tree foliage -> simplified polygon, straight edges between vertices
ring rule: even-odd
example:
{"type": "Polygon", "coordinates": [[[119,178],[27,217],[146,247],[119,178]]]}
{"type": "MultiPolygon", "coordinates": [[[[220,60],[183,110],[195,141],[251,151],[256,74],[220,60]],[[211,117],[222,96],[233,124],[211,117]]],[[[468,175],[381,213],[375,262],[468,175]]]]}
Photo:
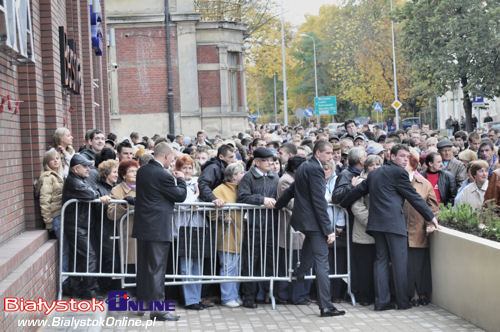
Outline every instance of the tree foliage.
{"type": "Polygon", "coordinates": [[[491,98],[499,95],[500,89],[499,61],[500,39],[498,28],[500,20],[499,0],[414,0],[406,3],[398,14],[403,28],[402,42],[404,54],[410,59],[412,66],[415,70],[417,80],[430,86],[439,96],[461,85],[464,95],[463,105],[465,110],[467,130],[471,130],[472,97],[479,95],[491,98]]]}

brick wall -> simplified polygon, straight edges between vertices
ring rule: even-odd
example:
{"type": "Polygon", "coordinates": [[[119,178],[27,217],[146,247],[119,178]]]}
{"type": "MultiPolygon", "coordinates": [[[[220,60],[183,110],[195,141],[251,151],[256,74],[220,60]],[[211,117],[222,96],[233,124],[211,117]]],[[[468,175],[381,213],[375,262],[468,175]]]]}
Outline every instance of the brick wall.
{"type": "Polygon", "coordinates": [[[220,80],[220,72],[217,70],[211,70],[207,71],[198,71],[199,83],[199,89],[200,103],[201,107],[216,107],[221,105],[220,80]]]}
{"type": "Polygon", "coordinates": [[[199,45],[201,46],[197,46],[197,60],[199,64],[219,63],[219,56],[217,47],[214,45],[199,45]]]}
{"type": "MultiPolygon", "coordinates": [[[[126,114],[149,113],[167,113],[167,79],[165,26],[144,28],[122,27],[116,27],[115,32],[118,73],[118,86],[120,105],[120,113],[126,114]]],[[[174,110],[178,111],[180,107],[179,98],[179,84],[177,62],[177,50],[175,29],[171,29],[170,41],[172,61],[172,81],[174,93],[174,110]]]]}

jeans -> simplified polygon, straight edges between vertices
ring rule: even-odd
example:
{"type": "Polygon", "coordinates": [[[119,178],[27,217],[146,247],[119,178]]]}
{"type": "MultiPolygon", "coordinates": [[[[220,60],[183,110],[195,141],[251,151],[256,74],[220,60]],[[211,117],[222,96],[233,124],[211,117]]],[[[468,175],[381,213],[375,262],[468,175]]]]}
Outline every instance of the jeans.
{"type": "MultiPolygon", "coordinates": [[[[239,276],[239,270],[240,254],[236,254],[220,251],[218,253],[220,264],[220,276],[239,276]]],[[[239,283],[237,282],[225,283],[220,283],[221,295],[221,299],[222,303],[226,303],[232,301],[237,300],[239,296],[239,283]]]]}
{"type": "MultiPolygon", "coordinates": [[[[180,264],[181,274],[186,275],[201,275],[202,264],[203,260],[188,258],[184,257],[180,257],[180,264]]],[[[183,290],[185,302],[186,306],[193,304],[201,303],[201,294],[202,284],[190,284],[188,285],[183,285],[183,290]]],[[[186,281],[192,281],[198,279],[183,279],[186,281]]]]}
{"type": "MultiPolygon", "coordinates": [[[[64,272],[68,272],[69,258],[69,246],[68,242],[65,237],[63,243],[63,253],[62,262],[59,263],[62,265],[62,271],[64,272]]],[[[57,238],[58,238],[59,242],[61,241],[61,228],[60,226],[61,216],[58,216],[53,218],[53,229],[57,238]]]]}

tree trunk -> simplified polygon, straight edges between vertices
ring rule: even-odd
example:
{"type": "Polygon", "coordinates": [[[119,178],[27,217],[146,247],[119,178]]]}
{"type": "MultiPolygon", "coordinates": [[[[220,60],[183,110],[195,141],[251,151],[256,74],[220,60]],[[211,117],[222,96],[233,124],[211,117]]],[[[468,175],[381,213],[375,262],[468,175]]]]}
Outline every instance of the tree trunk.
{"type": "Polygon", "coordinates": [[[470,98],[469,91],[465,89],[465,88],[467,84],[467,78],[462,76],[461,81],[463,93],[463,105],[465,113],[466,127],[467,132],[471,132],[473,130],[472,125],[472,102],[470,98]]]}

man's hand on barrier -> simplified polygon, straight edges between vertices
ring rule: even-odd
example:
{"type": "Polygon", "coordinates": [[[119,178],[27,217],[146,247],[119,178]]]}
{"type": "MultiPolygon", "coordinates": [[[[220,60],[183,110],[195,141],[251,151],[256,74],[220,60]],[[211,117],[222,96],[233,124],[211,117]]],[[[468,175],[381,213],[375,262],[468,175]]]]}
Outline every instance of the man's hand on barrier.
{"type": "Polygon", "coordinates": [[[274,198],[264,197],[264,204],[266,207],[267,208],[274,208],[275,203],[276,205],[276,200],[274,198]]]}
{"type": "Polygon", "coordinates": [[[135,202],[136,198],[131,196],[128,196],[124,197],[124,200],[127,201],[128,204],[131,205],[135,205],[135,202]]]}
{"type": "Polygon", "coordinates": [[[329,234],[327,238],[327,242],[328,244],[332,244],[335,240],[335,232],[330,234],[329,234]]]}
{"type": "Polygon", "coordinates": [[[435,217],[431,220],[431,224],[435,227],[434,228],[439,230],[440,228],[439,223],[438,225],[438,221],[436,217],[435,217]]]}
{"type": "Polygon", "coordinates": [[[223,207],[225,205],[225,201],[221,199],[216,199],[212,201],[215,205],[218,208],[223,207]]]}
{"type": "Polygon", "coordinates": [[[110,196],[106,195],[105,195],[101,197],[100,198],[101,202],[105,204],[109,204],[110,200],[111,200],[110,196]]]}

